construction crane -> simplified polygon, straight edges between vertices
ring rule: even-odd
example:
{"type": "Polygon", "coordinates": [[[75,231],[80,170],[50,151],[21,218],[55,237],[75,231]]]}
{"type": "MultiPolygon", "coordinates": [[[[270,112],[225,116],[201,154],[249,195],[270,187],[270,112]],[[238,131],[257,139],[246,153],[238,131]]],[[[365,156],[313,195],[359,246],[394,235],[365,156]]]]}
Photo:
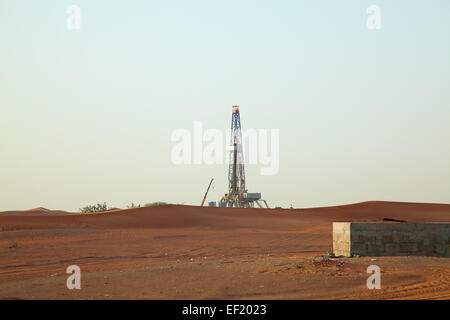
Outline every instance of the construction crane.
{"type": "Polygon", "coordinates": [[[255,202],[261,209],[262,207],[259,201],[263,201],[267,209],[268,206],[265,200],[261,200],[261,193],[248,193],[246,188],[244,164],[244,159],[242,139],[241,124],[239,106],[233,106],[232,109],[231,134],[230,145],[227,149],[230,153],[229,159],[228,180],[228,192],[222,197],[221,202],[226,204],[226,206],[243,208],[248,207],[254,207],[255,202]]]}
{"type": "Polygon", "coordinates": [[[205,201],[210,188],[212,183],[214,179],[215,178],[212,178],[209,184],[203,199],[201,203],[200,207],[203,207],[205,201]]]}

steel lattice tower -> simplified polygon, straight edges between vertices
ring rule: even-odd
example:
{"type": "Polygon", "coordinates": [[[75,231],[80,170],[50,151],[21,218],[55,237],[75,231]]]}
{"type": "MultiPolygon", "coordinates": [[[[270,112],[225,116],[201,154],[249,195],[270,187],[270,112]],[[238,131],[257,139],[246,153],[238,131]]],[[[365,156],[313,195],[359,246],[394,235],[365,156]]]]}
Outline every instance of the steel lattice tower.
{"type": "Polygon", "coordinates": [[[242,141],[241,123],[240,118],[239,106],[233,106],[232,109],[231,134],[230,144],[229,167],[228,178],[229,186],[228,201],[228,206],[235,207],[243,207],[244,203],[243,198],[246,191],[245,186],[245,180],[244,159],[242,141]]]}
{"type": "Polygon", "coordinates": [[[226,148],[230,151],[229,159],[228,180],[228,192],[221,199],[219,203],[219,207],[229,206],[227,207],[254,208],[255,203],[261,208],[263,208],[260,202],[264,203],[266,208],[269,208],[266,201],[261,198],[261,193],[248,193],[246,187],[244,165],[243,142],[241,128],[241,124],[239,106],[233,106],[232,110],[231,133],[230,146],[226,148]]]}

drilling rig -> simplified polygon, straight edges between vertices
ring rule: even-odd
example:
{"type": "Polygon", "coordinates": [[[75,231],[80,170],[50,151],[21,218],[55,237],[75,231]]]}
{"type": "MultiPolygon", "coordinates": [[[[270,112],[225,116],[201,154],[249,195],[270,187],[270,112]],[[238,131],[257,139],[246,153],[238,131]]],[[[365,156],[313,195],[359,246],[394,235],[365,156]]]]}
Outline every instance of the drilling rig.
{"type": "Polygon", "coordinates": [[[262,207],[259,201],[263,201],[267,209],[268,207],[266,200],[261,200],[261,193],[248,193],[246,187],[245,180],[244,159],[242,139],[241,124],[239,106],[233,106],[232,109],[231,133],[230,146],[226,147],[229,152],[228,187],[228,192],[222,197],[221,202],[225,204],[228,207],[236,207],[240,208],[253,207],[255,202],[261,209],[262,207]]]}

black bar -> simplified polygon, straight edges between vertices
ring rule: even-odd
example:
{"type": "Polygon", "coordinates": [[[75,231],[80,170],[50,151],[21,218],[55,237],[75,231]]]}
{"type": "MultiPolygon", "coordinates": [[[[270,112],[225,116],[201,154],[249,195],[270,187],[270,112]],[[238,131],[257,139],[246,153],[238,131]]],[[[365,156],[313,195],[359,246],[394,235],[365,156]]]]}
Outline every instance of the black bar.
{"type": "Polygon", "coordinates": [[[410,316],[416,316],[425,310],[432,311],[434,315],[440,314],[444,315],[449,311],[450,300],[440,301],[349,301],[265,300],[171,300],[151,300],[147,301],[141,300],[136,301],[130,300],[108,300],[102,301],[98,300],[46,301],[31,300],[27,301],[19,300],[0,301],[0,307],[3,314],[13,314],[15,318],[27,315],[31,310],[34,315],[41,315],[45,318],[52,317],[63,319],[68,315],[82,319],[96,317],[100,320],[106,317],[122,318],[126,320],[130,320],[135,318],[150,319],[263,319],[317,319],[328,318],[332,319],[345,318],[365,319],[376,317],[382,320],[387,317],[391,317],[397,314],[403,318],[410,316]]]}

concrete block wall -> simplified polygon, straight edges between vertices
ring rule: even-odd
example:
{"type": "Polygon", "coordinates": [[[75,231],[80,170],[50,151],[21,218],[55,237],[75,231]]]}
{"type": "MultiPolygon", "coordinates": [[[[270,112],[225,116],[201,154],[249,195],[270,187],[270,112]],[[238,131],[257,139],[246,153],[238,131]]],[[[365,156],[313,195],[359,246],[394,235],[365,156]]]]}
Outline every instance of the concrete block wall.
{"type": "Polygon", "coordinates": [[[333,254],[341,256],[347,256],[345,257],[351,256],[351,248],[350,233],[350,229],[351,223],[345,222],[333,222],[333,254]]]}
{"type": "Polygon", "coordinates": [[[437,256],[450,257],[450,223],[415,223],[361,222],[333,222],[333,253],[337,256],[344,256],[349,257],[353,255],[370,256],[414,255],[437,256]]]}

